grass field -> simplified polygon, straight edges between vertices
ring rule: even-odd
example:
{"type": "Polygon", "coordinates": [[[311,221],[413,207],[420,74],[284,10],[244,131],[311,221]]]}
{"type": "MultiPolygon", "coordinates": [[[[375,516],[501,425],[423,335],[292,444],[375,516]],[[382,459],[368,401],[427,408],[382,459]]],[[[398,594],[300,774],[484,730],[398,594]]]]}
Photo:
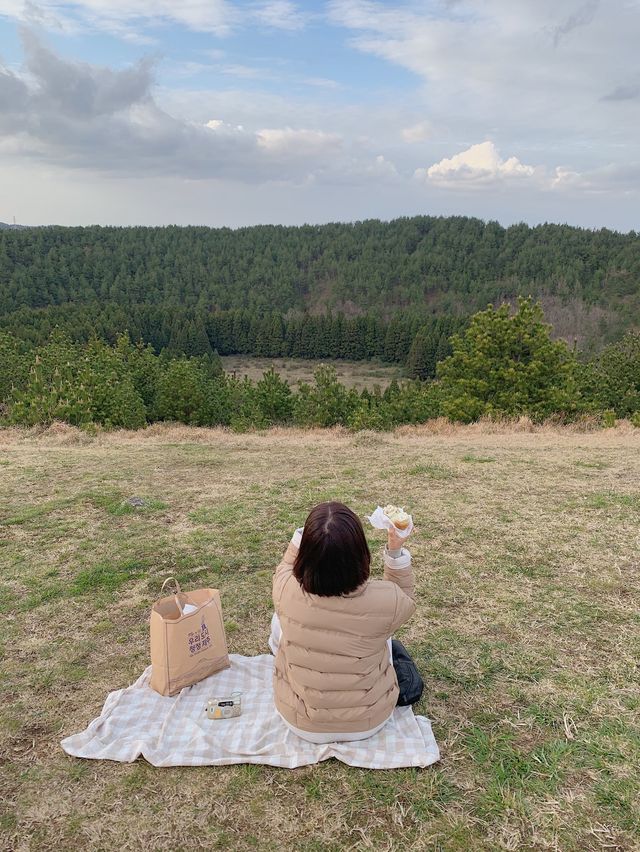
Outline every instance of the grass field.
{"type": "MultiPolygon", "coordinates": [[[[41,434],[0,431],[0,588],[2,661],[0,719],[0,849],[248,849],[323,852],[343,850],[628,850],[640,848],[640,537],[640,431],[627,427],[591,433],[442,426],[383,434],[284,430],[240,435],[170,426],[91,437],[58,425],[41,434]],[[397,501],[412,510],[418,527],[412,547],[417,577],[418,612],[400,634],[422,670],[427,689],[417,710],[430,716],[443,755],[440,764],[427,770],[361,771],[332,761],[293,771],[254,766],[154,769],[142,761],[132,765],[69,759],[58,740],[85,727],[99,712],[107,692],[131,683],[148,663],[147,614],[165,576],[175,573],[187,587],[208,584],[221,588],[231,651],[252,655],[267,651],[271,574],[291,533],[314,503],[330,498],[342,499],[362,515],[378,502],[397,501]],[[141,510],[125,502],[134,495],[149,501],[141,510]]],[[[379,534],[371,533],[377,577],[381,574],[379,534]]]]}
{"type": "Polygon", "coordinates": [[[335,367],[338,378],[345,386],[361,390],[365,388],[372,389],[376,384],[384,388],[394,379],[401,380],[403,376],[402,366],[398,364],[379,363],[372,361],[356,361],[334,360],[317,361],[304,359],[271,359],[237,355],[239,356],[222,356],[222,363],[226,372],[235,374],[240,378],[246,376],[255,381],[259,380],[267,369],[273,366],[279,374],[295,388],[301,381],[312,382],[314,369],[320,363],[327,363],[335,367]]]}

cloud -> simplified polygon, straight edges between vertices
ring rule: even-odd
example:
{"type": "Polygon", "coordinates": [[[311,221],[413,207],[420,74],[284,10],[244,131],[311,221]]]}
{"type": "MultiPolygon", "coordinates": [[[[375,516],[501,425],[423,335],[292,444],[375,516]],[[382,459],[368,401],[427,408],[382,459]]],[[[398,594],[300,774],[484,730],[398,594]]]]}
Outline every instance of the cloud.
{"type": "Polygon", "coordinates": [[[264,129],[258,131],[257,136],[258,145],[270,153],[280,156],[292,157],[319,156],[336,153],[342,147],[342,138],[338,135],[315,130],[299,129],[286,128],[264,129]]]}
{"type": "Polygon", "coordinates": [[[139,31],[147,27],[168,24],[176,24],[197,32],[211,33],[217,36],[226,36],[236,29],[256,24],[276,29],[293,31],[302,29],[305,24],[305,17],[291,0],[266,0],[243,6],[228,0],[121,0],[72,0],[66,3],[54,0],[0,0],[0,15],[29,24],[72,33],[88,29],[104,30],[123,39],[146,42],[150,39],[139,31]]]}
{"type": "Polygon", "coordinates": [[[295,31],[304,28],[305,24],[305,20],[302,14],[295,4],[289,0],[269,0],[269,2],[257,3],[255,10],[255,15],[258,21],[270,27],[284,30],[295,31]]]}
{"type": "Polygon", "coordinates": [[[458,184],[482,186],[495,183],[532,178],[537,170],[532,166],[523,164],[514,156],[506,160],[502,159],[494,143],[490,141],[474,145],[450,158],[445,158],[426,169],[416,170],[415,177],[441,184],[454,185],[458,184]]]}
{"type": "Polygon", "coordinates": [[[416,169],[413,177],[420,183],[427,182],[434,186],[464,190],[500,186],[512,188],[525,185],[531,190],[537,192],[547,192],[551,191],[577,194],[614,192],[618,195],[631,195],[640,191],[640,161],[622,165],[612,163],[602,167],[582,172],[566,166],[557,166],[553,169],[523,164],[517,157],[503,159],[492,140],[472,146],[450,158],[445,158],[427,168],[416,169]]]}
{"type": "Polygon", "coordinates": [[[638,6],[625,0],[611,0],[599,10],[594,2],[571,0],[465,0],[454,3],[437,0],[428,3],[363,0],[330,0],[328,7],[332,23],[347,29],[352,48],[400,67],[415,76],[414,102],[437,128],[440,140],[491,136],[519,147],[526,145],[556,156],[558,147],[584,158],[588,138],[590,155],[605,162],[615,156],[630,156],[637,131],[635,100],[621,101],[615,131],[611,133],[609,107],[602,102],[602,92],[613,92],[637,62],[638,6]]]}
{"type": "Polygon", "coordinates": [[[267,71],[256,67],[238,64],[219,65],[219,70],[225,75],[245,79],[263,79],[271,76],[267,71]]]}
{"type": "Polygon", "coordinates": [[[3,148],[46,163],[125,176],[177,176],[185,178],[221,178],[250,183],[270,181],[304,182],[314,177],[325,182],[372,179],[381,167],[366,148],[346,144],[341,134],[315,129],[289,127],[271,127],[252,131],[218,116],[200,123],[175,117],[156,103],[153,92],[154,63],[147,59],[121,71],[62,59],[37,40],[31,32],[24,33],[26,67],[24,75],[0,68],[0,142],[3,148]]]}
{"type": "Polygon", "coordinates": [[[640,98],[640,82],[622,84],[617,86],[610,92],[603,97],[602,100],[607,101],[623,101],[632,100],[640,98]]]}
{"type": "Polygon", "coordinates": [[[424,120],[409,127],[403,129],[401,133],[403,140],[408,143],[417,143],[429,139],[432,135],[433,131],[430,122],[424,120]]]}
{"type": "Polygon", "coordinates": [[[565,19],[559,24],[552,28],[552,35],[554,47],[558,47],[562,39],[578,28],[585,26],[591,23],[595,15],[600,4],[600,0],[587,0],[565,19]]]}
{"type": "Polygon", "coordinates": [[[622,165],[613,163],[600,168],[581,173],[565,167],[557,167],[551,180],[550,187],[555,190],[577,191],[598,194],[614,192],[617,194],[630,196],[640,193],[640,161],[622,165]]]}
{"type": "Polygon", "coordinates": [[[301,82],[306,85],[324,89],[332,89],[336,90],[342,88],[342,85],[334,79],[321,77],[304,77],[301,82]]]}
{"type": "Polygon", "coordinates": [[[104,30],[123,37],[134,36],[136,29],[142,26],[170,23],[179,24],[194,31],[207,32],[220,36],[227,35],[241,19],[238,10],[227,0],[144,0],[74,0],[68,3],[61,3],[57,0],[41,0],[25,3],[20,0],[0,0],[0,14],[30,24],[36,23],[56,29],[73,30],[92,28],[104,30]]]}

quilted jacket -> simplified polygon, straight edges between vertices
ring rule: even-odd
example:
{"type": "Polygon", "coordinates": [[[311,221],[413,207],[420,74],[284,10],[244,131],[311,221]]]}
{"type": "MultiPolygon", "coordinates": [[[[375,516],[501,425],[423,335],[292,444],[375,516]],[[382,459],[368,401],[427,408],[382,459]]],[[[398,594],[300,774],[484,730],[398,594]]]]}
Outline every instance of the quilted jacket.
{"type": "Polygon", "coordinates": [[[273,576],[273,603],[281,624],[282,636],[275,659],[274,695],[277,711],[293,726],[313,733],[358,732],[373,729],[390,717],[397,700],[398,687],[394,668],[390,661],[387,640],[415,611],[413,574],[410,553],[403,548],[399,557],[393,559],[385,550],[384,561],[384,579],[369,579],[353,592],[337,596],[317,596],[304,591],[293,574],[293,566],[298,550],[300,535],[296,532],[273,576]]]}

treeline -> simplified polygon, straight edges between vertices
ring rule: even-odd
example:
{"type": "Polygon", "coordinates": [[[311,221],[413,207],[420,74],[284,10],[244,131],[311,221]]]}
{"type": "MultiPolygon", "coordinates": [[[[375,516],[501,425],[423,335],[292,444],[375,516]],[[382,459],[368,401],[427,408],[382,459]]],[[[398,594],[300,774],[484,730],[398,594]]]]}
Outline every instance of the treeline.
{"type": "Polygon", "coordinates": [[[468,423],[481,417],[528,416],[537,422],[553,416],[564,423],[588,415],[609,424],[617,417],[627,417],[640,427],[640,334],[630,334],[587,363],[581,363],[563,341],[553,341],[539,305],[523,299],[514,314],[507,305],[478,312],[461,332],[450,338],[451,354],[438,362],[435,379],[392,382],[384,391],[378,387],[360,392],[340,385],[332,366],[318,365],[313,383],[301,383],[295,390],[271,368],[257,382],[226,375],[216,354],[172,357],[167,349],[158,356],[150,346],[121,334],[112,346],[96,337],[85,343],[76,343],[58,329],[44,345],[32,348],[13,335],[0,332],[0,417],[3,423],[33,425],[62,420],[75,425],[137,428],[154,421],[176,421],[197,425],[222,425],[241,430],[285,423],[306,426],[344,425],[352,429],[386,429],[404,423],[419,423],[438,416],[468,423]]]}
{"type": "Polygon", "coordinates": [[[381,360],[407,365],[409,377],[426,378],[434,376],[436,362],[450,353],[449,340],[451,334],[463,327],[465,320],[450,316],[420,318],[402,313],[387,322],[373,315],[349,318],[342,315],[297,315],[285,317],[276,312],[259,313],[243,309],[206,314],[190,308],[147,305],[133,305],[128,308],[115,304],[95,305],[68,305],[43,309],[23,308],[0,319],[0,327],[32,345],[42,345],[56,329],[67,334],[71,341],[85,343],[96,337],[113,344],[124,331],[132,338],[151,345],[156,352],[166,351],[174,356],[184,354],[189,356],[245,354],[271,358],[284,357],[311,359],[381,360]]]}
{"type": "Polygon", "coordinates": [[[607,230],[592,231],[559,225],[501,227],[498,223],[463,217],[418,217],[383,222],[372,220],[349,224],[293,227],[260,226],[235,230],[194,227],[142,228],[71,228],[51,227],[0,231],[0,320],[7,329],[14,320],[19,328],[53,321],[63,309],[75,312],[85,325],[98,318],[105,326],[100,336],[109,339],[129,327],[122,324],[122,313],[140,326],[129,329],[133,339],[143,338],[159,349],[171,344],[171,315],[183,307],[206,323],[211,315],[245,310],[252,316],[279,315],[284,323],[293,315],[339,314],[387,321],[397,315],[424,320],[433,315],[468,316],[485,305],[530,295],[563,304],[581,304],[598,309],[602,323],[593,331],[596,336],[640,322],[640,240],[635,233],[621,234],[607,230]]]}

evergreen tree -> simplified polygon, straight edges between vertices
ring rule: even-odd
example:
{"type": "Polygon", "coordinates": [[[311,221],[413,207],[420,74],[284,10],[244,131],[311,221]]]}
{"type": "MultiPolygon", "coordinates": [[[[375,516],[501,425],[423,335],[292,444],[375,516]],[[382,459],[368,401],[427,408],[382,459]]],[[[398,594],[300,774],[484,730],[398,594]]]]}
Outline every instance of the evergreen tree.
{"type": "Polygon", "coordinates": [[[180,354],[185,354],[189,356],[209,355],[213,352],[203,319],[201,315],[197,315],[195,318],[190,320],[186,326],[184,343],[182,347],[178,350],[180,354]]]}
{"type": "Polygon", "coordinates": [[[640,332],[629,332],[622,340],[605,348],[600,355],[581,369],[581,386],[585,397],[594,410],[613,410],[618,417],[630,417],[640,411],[640,332]]]}
{"type": "Polygon", "coordinates": [[[551,341],[549,326],[545,324],[541,307],[530,300],[520,299],[517,313],[511,314],[508,304],[496,309],[492,307],[475,315],[464,333],[452,338],[453,354],[437,366],[443,398],[443,412],[453,420],[472,421],[483,415],[529,416],[536,421],[555,413],[570,414],[577,409],[579,398],[576,382],[577,375],[575,358],[564,343],[551,341]]]}
{"type": "Polygon", "coordinates": [[[314,372],[314,386],[303,383],[299,384],[298,393],[294,407],[294,419],[299,425],[308,426],[331,426],[341,423],[346,423],[351,413],[353,401],[345,387],[338,381],[336,372],[334,367],[327,365],[319,365],[314,372]]]}
{"type": "Polygon", "coordinates": [[[88,402],[90,418],[92,422],[101,424],[108,428],[121,427],[136,429],[144,425],[146,421],[146,413],[144,404],[134,385],[131,375],[128,373],[126,363],[118,351],[94,337],[80,357],[78,374],[74,381],[82,388],[88,402]]]}
{"type": "Polygon", "coordinates": [[[267,425],[288,423],[291,419],[293,410],[293,400],[291,390],[288,383],[272,368],[263,374],[262,378],[256,383],[255,394],[261,415],[261,420],[267,425]]]}
{"type": "Polygon", "coordinates": [[[201,363],[196,360],[184,358],[171,360],[160,374],[157,385],[157,392],[153,410],[154,419],[180,422],[196,425],[209,425],[208,401],[211,389],[210,382],[201,363]]]}
{"type": "Polygon", "coordinates": [[[140,341],[134,346],[131,342],[127,333],[119,336],[116,342],[116,349],[118,356],[124,363],[133,383],[134,388],[141,398],[147,412],[151,412],[157,391],[157,385],[161,367],[160,361],[155,355],[151,346],[146,346],[140,341]]]}
{"type": "Polygon", "coordinates": [[[406,363],[406,373],[410,378],[426,380],[434,377],[436,364],[437,348],[439,340],[436,340],[431,326],[423,326],[416,335],[409,351],[406,363]]]}
{"type": "Polygon", "coordinates": [[[25,347],[12,335],[0,332],[0,413],[3,404],[9,397],[13,389],[23,383],[28,372],[28,358],[25,352],[25,347]]]}

